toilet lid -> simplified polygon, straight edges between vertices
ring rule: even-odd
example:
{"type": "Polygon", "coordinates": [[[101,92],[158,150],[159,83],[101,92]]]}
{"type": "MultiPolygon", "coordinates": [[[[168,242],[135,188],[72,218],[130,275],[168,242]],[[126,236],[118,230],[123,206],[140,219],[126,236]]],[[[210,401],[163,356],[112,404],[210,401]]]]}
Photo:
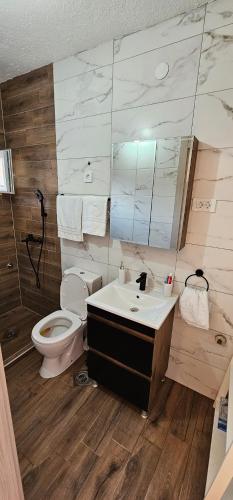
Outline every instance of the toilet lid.
{"type": "Polygon", "coordinates": [[[85,320],[87,317],[87,306],[85,300],[89,295],[88,288],[86,284],[78,275],[72,274],[68,274],[63,277],[60,290],[60,301],[61,309],[70,311],[79,316],[81,320],[85,320]]]}

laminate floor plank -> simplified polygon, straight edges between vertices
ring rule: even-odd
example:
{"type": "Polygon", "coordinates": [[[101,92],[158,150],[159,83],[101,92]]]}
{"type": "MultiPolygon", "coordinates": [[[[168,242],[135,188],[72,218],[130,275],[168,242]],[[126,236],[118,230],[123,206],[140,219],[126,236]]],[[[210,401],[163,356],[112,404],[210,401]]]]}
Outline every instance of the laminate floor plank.
{"type": "Polygon", "coordinates": [[[212,428],[213,414],[212,401],[168,379],[163,383],[155,405],[148,420],[143,420],[138,409],[102,387],[95,389],[91,386],[74,386],[73,375],[85,366],[85,359],[81,358],[64,373],[54,379],[42,379],[39,374],[42,357],[34,350],[6,370],[6,374],[14,427],[25,496],[25,500],[65,500],[125,500],[163,500],[203,500],[212,428]]]}
{"type": "Polygon", "coordinates": [[[31,332],[34,325],[41,319],[40,315],[30,310],[23,306],[19,306],[9,311],[0,315],[0,341],[2,350],[3,360],[5,361],[13,355],[18,351],[27,345],[31,343],[31,332]],[[14,329],[16,333],[15,337],[7,341],[6,335],[10,329],[14,329]]]}

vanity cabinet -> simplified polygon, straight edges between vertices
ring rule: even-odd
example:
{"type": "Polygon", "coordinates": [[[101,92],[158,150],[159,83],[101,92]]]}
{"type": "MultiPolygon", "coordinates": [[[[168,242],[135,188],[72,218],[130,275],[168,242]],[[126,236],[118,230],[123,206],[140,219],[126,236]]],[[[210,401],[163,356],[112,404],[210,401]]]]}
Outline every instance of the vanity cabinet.
{"type": "Polygon", "coordinates": [[[156,398],[157,393],[167,368],[169,356],[174,310],[171,311],[159,330],[155,330],[151,328],[92,306],[88,304],[87,333],[89,349],[87,360],[89,377],[110,389],[145,411],[150,411],[156,398]]]}

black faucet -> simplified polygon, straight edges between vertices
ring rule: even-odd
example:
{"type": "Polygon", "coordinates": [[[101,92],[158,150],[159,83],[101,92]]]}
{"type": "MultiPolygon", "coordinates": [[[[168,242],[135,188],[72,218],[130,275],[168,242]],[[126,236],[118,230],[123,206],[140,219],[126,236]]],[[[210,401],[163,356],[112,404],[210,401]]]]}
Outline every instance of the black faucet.
{"type": "Polygon", "coordinates": [[[136,281],[136,283],[140,283],[140,287],[138,288],[142,291],[145,291],[146,285],[147,274],[146,272],[142,272],[139,277],[136,281]]]}

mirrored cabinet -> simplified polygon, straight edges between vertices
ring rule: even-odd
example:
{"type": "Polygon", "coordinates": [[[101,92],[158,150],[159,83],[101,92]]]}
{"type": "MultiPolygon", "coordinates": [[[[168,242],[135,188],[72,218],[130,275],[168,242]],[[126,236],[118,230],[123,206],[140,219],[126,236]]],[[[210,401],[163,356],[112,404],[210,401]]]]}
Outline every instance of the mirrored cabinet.
{"type": "Polygon", "coordinates": [[[14,192],[13,170],[12,161],[11,151],[10,149],[6,149],[4,150],[0,150],[0,193],[4,193],[13,194],[14,192]]]}
{"type": "Polygon", "coordinates": [[[175,248],[179,249],[183,247],[185,242],[192,190],[198,142],[195,137],[177,137],[154,140],[136,141],[112,144],[111,197],[110,228],[111,238],[166,249],[175,248]]]}

